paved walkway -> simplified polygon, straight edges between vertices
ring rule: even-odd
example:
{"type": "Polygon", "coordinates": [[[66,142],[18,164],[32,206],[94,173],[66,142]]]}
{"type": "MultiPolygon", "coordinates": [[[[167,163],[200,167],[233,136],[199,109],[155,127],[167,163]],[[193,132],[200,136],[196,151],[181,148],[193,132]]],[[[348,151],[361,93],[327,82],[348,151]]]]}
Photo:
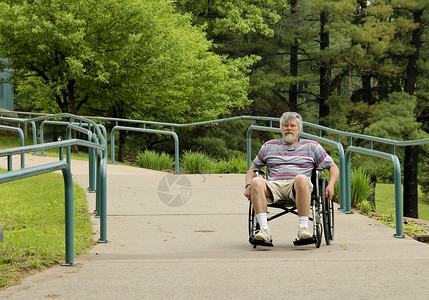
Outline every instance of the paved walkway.
{"type": "MultiPolygon", "coordinates": [[[[429,276],[429,245],[418,242],[410,238],[394,238],[394,230],[358,214],[347,215],[341,212],[335,212],[335,239],[330,246],[324,244],[318,249],[313,245],[298,248],[292,245],[296,233],[297,219],[291,215],[278,219],[271,224],[275,247],[253,249],[247,240],[247,214],[248,204],[243,195],[244,175],[174,175],[130,167],[108,165],[108,227],[107,236],[109,243],[96,245],[85,255],[74,258],[79,264],[73,267],[55,266],[26,278],[19,284],[0,291],[0,299],[257,299],[301,299],[309,297],[316,299],[429,299],[427,283],[429,276]]],[[[84,187],[88,186],[88,167],[86,162],[72,161],[72,170],[75,180],[84,187]]],[[[41,157],[30,155],[25,159],[28,166],[40,163],[41,157]]],[[[90,211],[95,207],[95,194],[88,194],[90,211]]],[[[98,232],[98,219],[93,218],[95,228],[98,232]]],[[[1,160],[0,167],[5,167],[5,161],[1,160]]],[[[56,160],[44,157],[43,161],[56,160]]]]}

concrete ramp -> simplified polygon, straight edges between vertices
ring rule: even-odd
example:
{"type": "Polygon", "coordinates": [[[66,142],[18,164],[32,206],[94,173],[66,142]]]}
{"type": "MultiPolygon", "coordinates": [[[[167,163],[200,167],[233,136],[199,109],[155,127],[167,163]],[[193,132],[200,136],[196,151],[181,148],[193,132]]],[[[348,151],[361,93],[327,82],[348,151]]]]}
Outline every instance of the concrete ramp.
{"type": "MultiPolygon", "coordinates": [[[[107,243],[94,246],[86,255],[76,257],[77,266],[69,267],[55,266],[26,278],[19,284],[0,291],[0,299],[238,299],[302,299],[310,297],[317,299],[429,299],[429,291],[427,283],[429,276],[429,245],[418,242],[410,238],[394,238],[395,230],[358,214],[347,215],[337,210],[335,217],[335,240],[328,247],[324,241],[318,250],[314,245],[295,247],[292,243],[296,235],[298,221],[296,216],[288,215],[272,222],[271,227],[275,248],[253,248],[248,242],[247,226],[248,202],[243,196],[244,175],[176,175],[130,167],[108,165],[108,208],[107,243]]],[[[72,161],[72,169],[75,180],[86,188],[88,184],[88,162],[72,161]]],[[[25,162],[30,165],[53,159],[28,155],[25,162]]],[[[95,194],[88,194],[90,210],[95,209],[95,194]]],[[[94,230],[98,230],[98,219],[93,217],[94,230]]]]}

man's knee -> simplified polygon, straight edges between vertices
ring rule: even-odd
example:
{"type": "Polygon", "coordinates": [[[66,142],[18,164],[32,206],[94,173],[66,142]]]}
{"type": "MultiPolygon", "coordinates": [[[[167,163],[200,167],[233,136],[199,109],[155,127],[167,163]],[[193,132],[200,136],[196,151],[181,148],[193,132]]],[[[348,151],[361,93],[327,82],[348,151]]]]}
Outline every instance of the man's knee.
{"type": "Polygon", "coordinates": [[[258,190],[265,189],[266,185],[265,179],[262,177],[254,177],[252,180],[251,184],[251,188],[254,190],[258,190]]]}
{"type": "Polygon", "coordinates": [[[302,174],[300,174],[296,176],[294,180],[294,188],[301,187],[299,188],[308,187],[309,181],[308,177],[302,174]]]}

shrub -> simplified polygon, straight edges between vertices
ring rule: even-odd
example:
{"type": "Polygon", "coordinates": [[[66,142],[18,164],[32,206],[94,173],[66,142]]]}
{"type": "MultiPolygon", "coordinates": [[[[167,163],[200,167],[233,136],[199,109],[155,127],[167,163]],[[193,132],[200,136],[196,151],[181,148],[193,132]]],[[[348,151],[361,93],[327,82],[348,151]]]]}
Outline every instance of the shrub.
{"type": "Polygon", "coordinates": [[[354,204],[359,204],[363,201],[367,200],[368,197],[373,193],[374,189],[371,183],[370,177],[362,170],[352,170],[350,176],[351,176],[350,180],[351,186],[351,202],[354,204]]]}
{"type": "Polygon", "coordinates": [[[199,174],[216,173],[216,162],[206,154],[201,152],[184,151],[181,160],[182,167],[185,173],[192,174],[199,174]]]}
{"type": "Polygon", "coordinates": [[[361,214],[365,215],[369,215],[373,210],[374,212],[374,207],[373,203],[370,202],[366,200],[365,200],[360,203],[360,210],[361,214]]]}
{"type": "Polygon", "coordinates": [[[233,174],[243,174],[247,172],[247,162],[246,158],[233,156],[226,160],[222,160],[218,162],[217,167],[217,173],[226,174],[230,173],[233,174]]]}
{"type": "Polygon", "coordinates": [[[170,155],[163,152],[160,154],[154,151],[145,150],[145,151],[138,155],[139,163],[139,165],[144,168],[155,170],[169,170],[171,169],[173,164],[174,164],[174,160],[170,155]]]}

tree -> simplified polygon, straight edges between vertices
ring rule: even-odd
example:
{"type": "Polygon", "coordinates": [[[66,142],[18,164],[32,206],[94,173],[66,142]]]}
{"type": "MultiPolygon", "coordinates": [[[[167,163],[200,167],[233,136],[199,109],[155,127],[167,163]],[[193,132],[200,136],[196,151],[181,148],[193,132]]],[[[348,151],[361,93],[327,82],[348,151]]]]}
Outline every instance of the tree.
{"type": "Polygon", "coordinates": [[[248,67],[255,61],[251,58],[233,60],[217,55],[210,51],[211,45],[202,31],[190,25],[189,17],[176,14],[170,1],[140,0],[107,0],[103,1],[89,0],[35,0],[12,5],[5,1],[0,2],[0,55],[9,59],[19,91],[26,91],[26,95],[32,95],[39,107],[57,108],[56,111],[68,112],[76,114],[82,111],[88,112],[92,109],[115,114],[120,117],[152,119],[184,122],[211,118],[227,112],[232,108],[247,105],[248,67]]]}
{"type": "MultiPolygon", "coordinates": [[[[409,1],[404,5],[399,6],[398,9],[412,15],[412,19],[416,27],[412,32],[411,37],[410,44],[414,51],[408,55],[405,81],[404,86],[404,91],[411,95],[415,95],[416,86],[419,73],[418,62],[420,58],[420,52],[422,44],[422,37],[424,28],[429,24],[429,19],[425,18],[424,16],[429,8],[429,1],[409,1]]],[[[418,218],[418,165],[420,146],[407,146],[405,151],[404,182],[404,215],[408,217],[418,218]]],[[[413,113],[416,115],[415,108],[413,113]]]]}

